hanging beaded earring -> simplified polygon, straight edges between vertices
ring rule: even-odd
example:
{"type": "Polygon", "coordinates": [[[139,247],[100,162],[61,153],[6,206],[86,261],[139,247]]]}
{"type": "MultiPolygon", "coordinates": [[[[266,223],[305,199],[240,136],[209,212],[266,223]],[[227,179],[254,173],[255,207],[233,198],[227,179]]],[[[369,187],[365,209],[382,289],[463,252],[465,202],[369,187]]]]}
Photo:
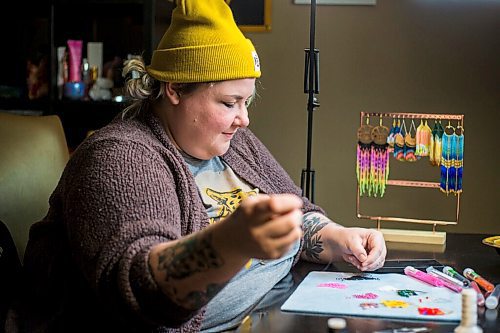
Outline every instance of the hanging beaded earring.
{"type": "Polygon", "coordinates": [[[431,165],[438,166],[440,165],[442,150],[442,138],[444,130],[441,124],[441,120],[437,121],[436,119],[431,133],[431,137],[429,153],[429,160],[431,165]]]}
{"type": "Polygon", "coordinates": [[[370,159],[370,184],[371,194],[375,197],[384,195],[389,172],[389,154],[387,140],[389,133],[389,128],[383,125],[381,116],[379,125],[372,129],[371,134],[372,141],[370,159]]]}
{"type": "MultiPolygon", "coordinates": [[[[393,156],[399,161],[404,161],[404,136],[406,133],[405,119],[403,118],[401,125],[399,128],[399,131],[395,134],[394,141],[394,147],[393,156]]],[[[399,120],[398,118],[398,122],[399,124],[399,120]]]]}
{"type": "Polygon", "coordinates": [[[429,161],[431,165],[436,165],[435,162],[435,152],[434,154],[435,146],[435,136],[437,129],[437,121],[435,121],[434,124],[433,128],[431,132],[430,142],[429,151],[429,161]]]}
{"type": "Polygon", "coordinates": [[[459,124],[455,130],[456,142],[456,147],[454,159],[455,167],[456,171],[455,176],[455,183],[454,190],[455,194],[462,192],[462,186],[463,164],[464,142],[464,129],[459,122],[459,124]]]}
{"type": "Polygon", "coordinates": [[[441,119],[437,124],[437,130],[435,135],[434,138],[435,143],[434,144],[434,165],[439,166],[440,164],[442,153],[442,138],[444,133],[444,129],[441,123],[441,119]]]}
{"type": "Polygon", "coordinates": [[[411,135],[412,131],[412,127],[415,134],[416,136],[416,130],[414,122],[412,118],[411,122],[410,129],[406,134],[404,138],[404,159],[409,162],[413,162],[417,160],[417,158],[415,154],[416,144],[416,137],[411,135]]]}
{"type": "Polygon", "coordinates": [[[430,145],[431,137],[431,133],[432,131],[428,125],[427,120],[425,120],[425,123],[421,118],[421,122],[416,131],[416,146],[415,155],[420,157],[429,156],[430,145]]]}
{"type": "Polygon", "coordinates": [[[421,156],[421,140],[420,136],[424,126],[423,121],[423,119],[420,119],[420,123],[416,130],[416,144],[415,155],[417,156],[421,156]]]}
{"type": "Polygon", "coordinates": [[[455,167],[454,158],[456,150],[456,139],[455,130],[449,122],[444,131],[442,138],[442,151],[440,165],[441,176],[440,179],[440,190],[445,193],[448,194],[454,190],[455,184],[456,171],[455,167]]]}
{"type": "Polygon", "coordinates": [[[394,146],[395,135],[399,132],[399,118],[397,122],[396,121],[396,117],[394,117],[393,120],[392,126],[390,130],[389,134],[387,138],[387,143],[389,146],[389,147],[393,148],[394,146]]]}
{"type": "Polygon", "coordinates": [[[357,157],[356,170],[357,178],[359,186],[360,196],[362,196],[370,191],[370,160],[372,140],[371,136],[371,132],[373,128],[369,123],[369,115],[366,120],[366,124],[361,125],[358,129],[357,134],[358,141],[357,148],[357,157]]]}

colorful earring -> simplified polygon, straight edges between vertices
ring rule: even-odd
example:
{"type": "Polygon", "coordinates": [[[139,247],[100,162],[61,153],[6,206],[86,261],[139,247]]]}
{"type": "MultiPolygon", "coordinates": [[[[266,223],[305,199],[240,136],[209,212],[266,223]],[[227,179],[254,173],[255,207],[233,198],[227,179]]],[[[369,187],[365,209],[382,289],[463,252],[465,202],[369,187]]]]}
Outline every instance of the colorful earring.
{"type": "Polygon", "coordinates": [[[396,132],[397,134],[399,131],[399,118],[397,123],[396,124],[396,119],[394,116],[392,126],[390,130],[389,134],[387,138],[387,143],[392,149],[394,146],[396,132]]]}
{"type": "Polygon", "coordinates": [[[455,183],[454,189],[455,193],[462,193],[462,186],[463,164],[464,142],[464,128],[459,124],[455,130],[456,142],[456,147],[454,159],[455,167],[456,170],[455,175],[455,183]]]}
{"type": "Polygon", "coordinates": [[[398,125],[399,131],[395,134],[394,141],[395,139],[393,155],[398,161],[404,161],[404,136],[406,133],[406,129],[404,117],[402,123],[400,127],[398,125]]]}
{"type": "Polygon", "coordinates": [[[432,133],[431,140],[432,153],[430,153],[430,161],[432,165],[439,166],[440,164],[442,152],[442,137],[444,133],[444,129],[442,126],[441,121],[440,119],[438,123],[436,120],[432,133]]]}
{"type": "Polygon", "coordinates": [[[381,116],[379,126],[373,127],[371,134],[372,142],[370,158],[371,165],[370,170],[370,186],[371,192],[375,197],[384,195],[389,172],[389,154],[387,140],[389,133],[389,129],[382,124],[382,118],[381,116]]]}
{"type": "Polygon", "coordinates": [[[417,160],[417,158],[415,154],[416,144],[416,137],[412,137],[411,133],[413,127],[413,129],[416,134],[416,130],[415,125],[413,119],[411,121],[410,129],[406,134],[404,138],[404,158],[406,161],[413,162],[417,160]]]}
{"type": "Polygon", "coordinates": [[[362,125],[358,128],[357,135],[358,139],[357,150],[357,158],[356,171],[360,194],[361,196],[369,192],[370,188],[370,169],[371,165],[370,162],[371,148],[372,142],[371,133],[373,126],[369,125],[369,117],[367,117],[367,123],[362,125]]]}
{"type": "Polygon", "coordinates": [[[456,172],[454,158],[456,151],[456,140],[455,129],[449,123],[444,130],[442,138],[442,151],[440,165],[441,176],[440,179],[440,190],[445,193],[448,194],[454,190],[456,177],[456,172]]]}
{"type": "Polygon", "coordinates": [[[432,131],[428,125],[427,120],[423,121],[422,119],[421,122],[416,131],[416,148],[415,155],[420,156],[429,156],[430,145],[432,133],[432,131]]]}

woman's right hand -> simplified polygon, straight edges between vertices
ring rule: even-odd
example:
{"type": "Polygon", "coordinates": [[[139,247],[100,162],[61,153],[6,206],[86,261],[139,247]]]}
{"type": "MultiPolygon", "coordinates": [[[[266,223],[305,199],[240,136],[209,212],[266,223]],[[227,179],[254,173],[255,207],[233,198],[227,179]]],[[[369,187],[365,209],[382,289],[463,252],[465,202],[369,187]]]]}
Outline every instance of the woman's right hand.
{"type": "Polygon", "coordinates": [[[175,302],[188,309],[197,309],[206,304],[242,267],[250,258],[269,259],[276,259],[284,255],[302,235],[302,214],[301,210],[302,200],[296,196],[287,194],[278,195],[258,195],[247,198],[240,205],[235,212],[223,220],[197,232],[174,241],[170,241],[158,244],[151,249],[149,257],[149,265],[156,281],[163,292],[175,302]]]}
{"type": "Polygon", "coordinates": [[[249,197],[243,201],[235,212],[226,218],[225,222],[230,230],[231,235],[226,235],[234,241],[235,252],[236,251],[243,255],[251,258],[268,259],[277,259],[286,253],[296,241],[300,239],[302,235],[302,230],[301,226],[302,220],[302,200],[297,196],[290,194],[286,194],[266,195],[261,194],[249,197]]]}

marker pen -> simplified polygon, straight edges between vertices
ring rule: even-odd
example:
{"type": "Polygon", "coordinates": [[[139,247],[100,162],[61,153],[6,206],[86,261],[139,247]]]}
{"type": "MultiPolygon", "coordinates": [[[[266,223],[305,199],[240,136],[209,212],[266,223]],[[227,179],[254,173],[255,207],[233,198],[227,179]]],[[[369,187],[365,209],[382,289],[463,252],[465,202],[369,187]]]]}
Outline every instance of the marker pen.
{"type": "Polygon", "coordinates": [[[470,286],[476,291],[477,295],[477,302],[478,306],[484,306],[485,304],[485,298],[476,282],[475,281],[471,281],[473,282],[470,282],[470,286]]]}
{"type": "Polygon", "coordinates": [[[437,287],[441,287],[445,285],[444,284],[442,280],[436,277],[419,270],[411,266],[406,266],[404,270],[404,273],[409,276],[413,277],[421,281],[425,282],[429,284],[437,287]]]}
{"type": "Polygon", "coordinates": [[[464,276],[471,280],[475,281],[478,285],[488,292],[492,292],[495,287],[494,285],[475,272],[474,270],[470,268],[466,268],[465,270],[464,268],[464,276]]]}
{"type": "Polygon", "coordinates": [[[443,269],[443,273],[444,273],[462,282],[464,287],[468,287],[470,285],[470,281],[465,277],[460,274],[452,268],[449,266],[445,266],[443,269]]]}
{"type": "Polygon", "coordinates": [[[428,267],[426,270],[429,275],[436,277],[442,281],[444,286],[449,289],[455,292],[460,293],[462,290],[463,285],[460,281],[454,282],[453,282],[447,279],[452,278],[443,273],[437,270],[428,269],[433,267],[428,267]]]}
{"type": "Polygon", "coordinates": [[[494,289],[491,293],[486,299],[485,303],[487,308],[490,309],[496,309],[497,305],[498,306],[500,295],[500,284],[497,284],[494,289]]]}

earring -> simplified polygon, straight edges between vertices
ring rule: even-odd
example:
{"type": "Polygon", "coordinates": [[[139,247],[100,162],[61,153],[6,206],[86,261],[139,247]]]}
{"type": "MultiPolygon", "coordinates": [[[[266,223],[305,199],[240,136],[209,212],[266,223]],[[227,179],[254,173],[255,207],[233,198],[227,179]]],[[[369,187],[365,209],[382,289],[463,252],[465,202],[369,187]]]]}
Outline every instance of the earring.
{"type": "Polygon", "coordinates": [[[440,180],[440,190],[447,194],[454,191],[456,170],[455,167],[454,157],[456,150],[456,139],[455,130],[449,122],[444,131],[442,139],[442,150],[440,166],[441,175],[440,180]]]}
{"type": "Polygon", "coordinates": [[[431,133],[432,131],[429,126],[426,119],[424,123],[421,119],[421,122],[417,129],[416,138],[416,149],[415,154],[420,157],[425,156],[429,156],[430,145],[431,137],[431,133]]]}
{"type": "Polygon", "coordinates": [[[405,137],[404,152],[404,158],[406,161],[413,162],[417,160],[417,158],[415,154],[416,144],[416,137],[412,137],[411,133],[413,128],[416,134],[416,132],[415,125],[413,119],[411,121],[410,130],[406,133],[405,137]]]}
{"type": "Polygon", "coordinates": [[[362,125],[358,128],[357,135],[358,140],[357,149],[357,156],[356,171],[359,188],[361,197],[366,193],[370,193],[370,158],[371,148],[372,142],[371,133],[373,126],[369,125],[369,116],[367,119],[367,123],[362,125]]]}
{"type": "Polygon", "coordinates": [[[370,187],[371,191],[375,197],[384,195],[389,172],[389,155],[387,139],[389,134],[389,129],[382,125],[382,117],[380,120],[380,125],[373,128],[371,132],[372,141],[373,141],[370,154],[370,187]]]}
{"type": "Polygon", "coordinates": [[[398,125],[399,131],[395,136],[395,141],[393,155],[398,161],[404,161],[404,150],[405,142],[404,137],[406,133],[406,129],[405,122],[404,117],[402,123],[400,127],[398,125]]]}
{"type": "Polygon", "coordinates": [[[455,184],[454,188],[455,194],[462,192],[462,186],[463,164],[464,142],[464,128],[459,124],[455,130],[456,142],[456,148],[454,161],[456,171],[455,174],[455,184]]]}
{"type": "Polygon", "coordinates": [[[394,117],[393,120],[392,126],[390,130],[389,134],[387,138],[387,145],[388,143],[389,147],[394,148],[395,136],[396,134],[399,130],[399,120],[398,118],[398,123],[396,123],[396,117],[394,117]]]}

